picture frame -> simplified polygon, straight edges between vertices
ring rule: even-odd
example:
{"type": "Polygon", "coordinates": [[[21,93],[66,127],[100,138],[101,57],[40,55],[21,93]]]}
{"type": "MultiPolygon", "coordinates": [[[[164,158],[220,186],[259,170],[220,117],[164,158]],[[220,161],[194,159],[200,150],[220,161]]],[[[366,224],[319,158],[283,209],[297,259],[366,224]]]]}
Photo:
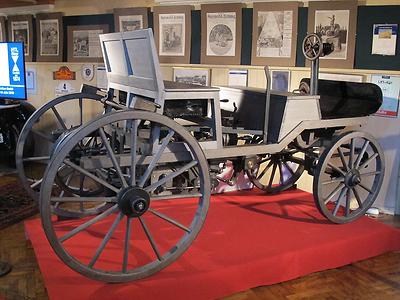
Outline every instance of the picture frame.
{"type": "Polygon", "coordinates": [[[138,29],[143,29],[148,28],[148,24],[149,8],[147,7],[136,7],[134,8],[116,8],[113,10],[114,16],[115,32],[120,32],[133,30],[138,29]]]}
{"type": "Polygon", "coordinates": [[[231,3],[227,4],[209,4],[201,5],[201,64],[214,64],[239,65],[241,61],[242,20],[242,13],[243,3],[231,3]]]}
{"type": "Polygon", "coordinates": [[[0,16],[0,42],[3,42],[7,40],[6,22],[6,18],[4,16],[0,16]]]}
{"type": "Polygon", "coordinates": [[[160,63],[181,63],[188,64],[190,63],[191,43],[191,11],[193,7],[189,5],[183,5],[179,6],[164,6],[154,7],[154,35],[155,41],[160,63]]]}
{"type": "Polygon", "coordinates": [[[67,54],[68,58],[68,62],[103,62],[103,57],[102,53],[100,40],[98,37],[99,34],[109,33],[110,29],[108,24],[99,24],[97,25],[75,25],[67,27],[67,43],[68,49],[67,54]]]}
{"type": "Polygon", "coordinates": [[[272,70],[271,73],[271,90],[276,91],[285,92],[289,92],[290,86],[291,74],[290,70],[272,70]]]}
{"type": "MultiPolygon", "coordinates": [[[[357,1],[353,0],[349,1],[331,1],[327,2],[321,1],[309,2],[308,25],[308,34],[317,31],[317,34],[321,35],[323,42],[329,41],[333,43],[336,50],[331,54],[320,59],[320,67],[337,68],[353,68],[354,64],[355,50],[355,40],[357,17],[357,1]]],[[[311,64],[307,61],[307,65],[311,64]]]]}
{"type": "Polygon", "coordinates": [[[41,14],[36,14],[36,35],[37,39],[36,52],[36,61],[41,62],[62,62],[63,58],[64,43],[63,18],[63,13],[45,13],[41,14]]]}
{"type": "Polygon", "coordinates": [[[15,42],[21,41],[24,42],[25,56],[25,62],[33,62],[33,49],[34,51],[33,42],[34,38],[33,35],[34,31],[33,30],[33,15],[18,15],[16,16],[10,16],[7,21],[8,25],[8,40],[15,42]]]}
{"type": "Polygon", "coordinates": [[[210,82],[210,70],[205,68],[188,68],[174,67],[173,70],[173,81],[178,82],[193,84],[196,84],[205,86],[209,86],[210,82]]]}
{"type": "Polygon", "coordinates": [[[252,47],[252,57],[251,61],[252,65],[256,65],[291,66],[295,66],[296,62],[297,33],[298,21],[298,14],[299,2],[257,2],[253,4],[252,47]]]}

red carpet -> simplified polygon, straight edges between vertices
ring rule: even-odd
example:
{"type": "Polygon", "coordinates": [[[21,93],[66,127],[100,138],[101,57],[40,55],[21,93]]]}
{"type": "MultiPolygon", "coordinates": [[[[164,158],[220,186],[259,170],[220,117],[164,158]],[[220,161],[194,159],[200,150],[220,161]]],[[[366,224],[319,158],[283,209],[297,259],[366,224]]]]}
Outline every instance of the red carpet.
{"type": "MultiPolygon", "coordinates": [[[[400,231],[365,217],[351,224],[337,225],[329,223],[317,212],[310,194],[296,190],[273,196],[266,196],[259,192],[230,193],[213,197],[205,225],[197,239],[183,256],[170,266],[155,275],[146,279],[125,284],[107,284],[90,280],[76,273],[63,264],[53,252],[44,236],[39,219],[25,222],[28,236],[32,242],[45,282],[50,299],[215,299],[257,286],[271,284],[288,280],[318,271],[334,268],[381,254],[389,251],[400,250],[400,231]]],[[[94,245],[82,240],[81,255],[94,250],[98,243],[94,245]]],[[[94,228],[92,235],[98,237],[94,228]]],[[[116,260],[120,263],[120,256],[116,260]]]]}

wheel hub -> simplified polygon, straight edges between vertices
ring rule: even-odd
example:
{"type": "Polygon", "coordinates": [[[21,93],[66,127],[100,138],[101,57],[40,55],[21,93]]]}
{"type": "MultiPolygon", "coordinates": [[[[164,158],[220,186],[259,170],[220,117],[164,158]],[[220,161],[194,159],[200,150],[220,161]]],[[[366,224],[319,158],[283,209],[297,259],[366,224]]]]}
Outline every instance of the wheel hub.
{"type": "Polygon", "coordinates": [[[360,174],[358,170],[351,170],[346,176],[345,180],[345,184],[349,187],[353,187],[361,183],[361,178],[360,174]]]}
{"type": "Polygon", "coordinates": [[[118,195],[118,205],[122,213],[129,217],[139,217],[145,213],[148,209],[150,205],[150,196],[148,192],[141,188],[137,187],[127,187],[122,190],[118,195]]]}

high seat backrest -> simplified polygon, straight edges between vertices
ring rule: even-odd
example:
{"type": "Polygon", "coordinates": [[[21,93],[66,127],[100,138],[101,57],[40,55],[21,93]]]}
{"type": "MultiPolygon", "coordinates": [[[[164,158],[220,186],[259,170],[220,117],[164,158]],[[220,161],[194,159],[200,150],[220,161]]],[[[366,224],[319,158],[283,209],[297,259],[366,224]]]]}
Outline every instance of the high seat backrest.
{"type": "Polygon", "coordinates": [[[139,95],[155,99],[159,98],[164,89],[163,79],[161,75],[157,52],[154,42],[152,29],[144,29],[142,30],[105,34],[100,35],[100,39],[109,83],[109,88],[120,90],[139,95]]]}

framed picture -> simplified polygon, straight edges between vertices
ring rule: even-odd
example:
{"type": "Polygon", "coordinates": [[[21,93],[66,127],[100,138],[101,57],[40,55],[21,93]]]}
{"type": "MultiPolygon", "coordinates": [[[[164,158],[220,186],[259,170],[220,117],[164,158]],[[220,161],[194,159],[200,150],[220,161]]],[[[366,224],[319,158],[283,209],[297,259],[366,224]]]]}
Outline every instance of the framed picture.
{"type": "Polygon", "coordinates": [[[290,71],[286,70],[272,70],[271,73],[271,90],[275,91],[288,92],[290,87],[290,71]]]}
{"type": "Polygon", "coordinates": [[[322,2],[318,1],[309,3],[308,30],[309,33],[314,32],[321,36],[323,42],[333,43],[335,49],[333,53],[320,59],[320,66],[323,67],[346,68],[353,68],[354,63],[355,45],[355,40],[357,13],[357,1],[352,0],[350,1],[336,1],[322,2]]]}
{"type": "Polygon", "coordinates": [[[186,83],[193,84],[208,86],[209,84],[209,69],[197,68],[173,68],[173,80],[176,82],[186,83]]]}
{"type": "Polygon", "coordinates": [[[149,8],[145,7],[139,7],[135,8],[114,8],[114,17],[115,31],[118,32],[132,31],[133,30],[148,28],[148,18],[149,8]]]}
{"type": "Polygon", "coordinates": [[[1,16],[0,16],[0,42],[3,42],[7,40],[6,33],[6,26],[5,17],[1,16]]]}
{"type": "Polygon", "coordinates": [[[36,15],[36,29],[37,35],[36,56],[36,60],[40,62],[61,62],[63,59],[63,28],[62,13],[51,13],[47,14],[40,14],[36,15]]]}
{"type": "Polygon", "coordinates": [[[33,60],[33,19],[32,15],[20,15],[16,16],[10,16],[8,19],[8,40],[18,42],[23,42],[24,44],[25,61],[30,62],[33,60]]]}
{"type": "Polygon", "coordinates": [[[101,25],[83,25],[69,26],[67,27],[68,35],[67,41],[68,47],[68,62],[103,62],[103,58],[99,36],[101,34],[109,32],[109,27],[106,23],[101,25]]]}
{"type": "Polygon", "coordinates": [[[258,65],[291,66],[295,66],[296,58],[297,35],[298,15],[299,2],[269,2],[267,3],[254,3],[253,10],[253,27],[252,58],[252,65],[258,65]]]}
{"type": "Polygon", "coordinates": [[[217,4],[201,5],[201,43],[202,47],[201,52],[201,63],[206,64],[232,64],[230,65],[240,64],[241,56],[242,13],[242,3],[237,3],[233,4],[217,4]]]}
{"type": "Polygon", "coordinates": [[[192,6],[183,5],[181,6],[166,6],[154,7],[154,29],[155,41],[159,56],[160,63],[190,63],[191,41],[191,14],[192,6]]]}

